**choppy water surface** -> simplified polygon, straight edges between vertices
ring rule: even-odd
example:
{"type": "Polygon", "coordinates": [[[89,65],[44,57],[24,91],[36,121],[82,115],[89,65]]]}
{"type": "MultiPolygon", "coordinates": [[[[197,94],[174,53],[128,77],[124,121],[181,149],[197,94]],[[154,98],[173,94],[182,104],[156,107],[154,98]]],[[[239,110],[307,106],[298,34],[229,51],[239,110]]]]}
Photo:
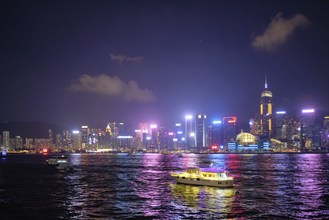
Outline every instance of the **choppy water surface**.
{"type": "Polygon", "coordinates": [[[329,218],[329,154],[281,154],[265,155],[213,154],[209,155],[201,154],[184,154],[182,158],[175,155],[149,154],[132,155],[124,154],[68,154],[72,170],[58,170],[45,166],[44,162],[50,156],[38,155],[8,155],[6,159],[0,159],[0,219],[114,219],[227,219],[249,219],[253,218],[266,219],[324,219],[329,218]],[[201,166],[204,162],[211,160],[215,162],[213,166],[227,169],[235,178],[235,188],[225,189],[211,187],[176,184],[170,176],[171,170],[182,170],[188,167],[201,166]]]}

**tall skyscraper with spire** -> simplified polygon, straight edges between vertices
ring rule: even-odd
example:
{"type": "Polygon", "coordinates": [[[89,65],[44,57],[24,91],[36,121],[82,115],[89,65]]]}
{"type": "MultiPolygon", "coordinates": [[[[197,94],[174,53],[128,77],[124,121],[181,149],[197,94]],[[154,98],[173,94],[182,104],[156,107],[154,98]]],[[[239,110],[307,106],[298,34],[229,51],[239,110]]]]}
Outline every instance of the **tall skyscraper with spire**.
{"type": "Polygon", "coordinates": [[[272,97],[273,97],[272,93],[268,88],[267,82],[267,78],[265,75],[265,87],[262,93],[261,92],[260,107],[260,123],[261,135],[269,138],[272,136],[273,130],[273,125],[272,106],[272,97]]]}

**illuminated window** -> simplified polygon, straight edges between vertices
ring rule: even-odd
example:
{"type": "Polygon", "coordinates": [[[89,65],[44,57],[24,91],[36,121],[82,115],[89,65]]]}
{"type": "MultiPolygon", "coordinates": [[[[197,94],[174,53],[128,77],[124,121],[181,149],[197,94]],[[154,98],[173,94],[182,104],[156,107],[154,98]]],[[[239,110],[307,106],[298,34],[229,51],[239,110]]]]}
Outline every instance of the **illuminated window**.
{"type": "Polygon", "coordinates": [[[268,113],[271,114],[272,114],[272,104],[270,102],[268,105],[268,113]]]}

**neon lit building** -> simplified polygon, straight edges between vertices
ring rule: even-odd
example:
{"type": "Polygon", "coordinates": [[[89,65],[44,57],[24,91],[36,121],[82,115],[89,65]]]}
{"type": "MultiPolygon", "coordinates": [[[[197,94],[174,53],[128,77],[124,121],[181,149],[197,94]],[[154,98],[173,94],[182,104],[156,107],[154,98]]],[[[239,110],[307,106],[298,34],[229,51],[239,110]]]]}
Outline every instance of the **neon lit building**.
{"type": "Polygon", "coordinates": [[[223,139],[222,134],[223,134],[222,130],[223,128],[222,121],[218,120],[214,120],[212,123],[212,125],[210,127],[209,142],[210,146],[216,146],[221,147],[219,146],[223,145],[223,139]]]}
{"type": "Polygon", "coordinates": [[[265,86],[264,90],[261,94],[260,105],[260,123],[261,135],[266,137],[268,138],[272,137],[273,129],[272,110],[272,97],[273,97],[272,93],[268,88],[266,77],[265,78],[265,86]]]}
{"type": "Polygon", "coordinates": [[[223,117],[223,137],[225,146],[227,146],[229,142],[235,141],[235,137],[237,136],[237,117],[233,116],[231,117],[223,117]]]}
{"type": "Polygon", "coordinates": [[[304,151],[312,150],[316,150],[321,147],[320,128],[320,127],[316,120],[316,114],[314,109],[304,109],[303,111],[302,109],[301,120],[301,127],[300,131],[301,135],[301,150],[304,151]]]}

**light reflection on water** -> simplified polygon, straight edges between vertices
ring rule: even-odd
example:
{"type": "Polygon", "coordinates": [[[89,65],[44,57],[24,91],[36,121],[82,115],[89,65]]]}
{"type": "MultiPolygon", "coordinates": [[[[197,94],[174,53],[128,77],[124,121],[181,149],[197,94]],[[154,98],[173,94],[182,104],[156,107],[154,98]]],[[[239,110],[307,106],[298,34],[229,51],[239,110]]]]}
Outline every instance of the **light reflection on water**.
{"type": "Polygon", "coordinates": [[[69,158],[71,166],[70,170],[54,170],[44,166],[41,162],[47,158],[39,156],[23,155],[10,156],[0,162],[0,206],[4,207],[2,213],[5,219],[16,219],[22,217],[16,213],[22,212],[26,218],[69,219],[93,219],[98,218],[109,219],[144,218],[155,219],[183,219],[187,218],[204,219],[220,219],[227,218],[248,219],[252,218],[271,219],[285,218],[302,219],[324,219],[329,217],[329,154],[266,154],[258,155],[250,154],[246,155],[232,154],[184,154],[182,158],[175,155],[147,154],[132,155],[126,154],[70,154],[69,158]],[[177,184],[170,176],[170,172],[174,170],[183,170],[190,167],[203,165],[210,161],[214,162],[212,166],[229,170],[231,175],[235,177],[235,188],[224,189],[212,187],[177,184]],[[31,210],[27,212],[24,206],[31,210]],[[11,207],[16,207],[13,213],[11,207]],[[35,188],[39,190],[25,190],[35,188]],[[33,210],[42,210],[37,213],[33,210]]]}

